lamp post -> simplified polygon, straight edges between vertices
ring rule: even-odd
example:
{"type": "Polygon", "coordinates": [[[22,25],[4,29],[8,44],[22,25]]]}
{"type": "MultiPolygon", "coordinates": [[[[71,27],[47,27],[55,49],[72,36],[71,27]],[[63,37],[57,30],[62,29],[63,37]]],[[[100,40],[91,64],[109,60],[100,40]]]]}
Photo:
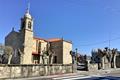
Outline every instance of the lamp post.
{"type": "Polygon", "coordinates": [[[77,62],[77,53],[78,49],[76,47],[75,52],[76,50],[75,54],[76,64],[77,62]]]}

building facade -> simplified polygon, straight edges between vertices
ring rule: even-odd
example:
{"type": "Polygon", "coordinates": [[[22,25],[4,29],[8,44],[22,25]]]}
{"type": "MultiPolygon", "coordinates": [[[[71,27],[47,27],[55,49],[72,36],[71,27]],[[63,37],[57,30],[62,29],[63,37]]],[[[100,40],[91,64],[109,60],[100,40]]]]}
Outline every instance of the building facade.
{"type": "Polygon", "coordinates": [[[43,59],[44,55],[43,53],[48,50],[48,46],[50,47],[53,53],[52,54],[53,58],[51,59],[53,59],[53,63],[64,64],[68,64],[72,63],[72,58],[70,54],[70,52],[72,49],[72,43],[69,41],[67,41],[61,38],[44,39],[40,38],[34,37],[33,28],[33,21],[34,23],[32,16],[30,14],[28,8],[25,14],[21,20],[21,24],[19,32],[16,32],[13,27],[12,31],[5,37],[5,46],[10,46],[14,49],[12,50],[17,50],[21,52],[20,61],[21,64],[43,64],[43,59]]]}

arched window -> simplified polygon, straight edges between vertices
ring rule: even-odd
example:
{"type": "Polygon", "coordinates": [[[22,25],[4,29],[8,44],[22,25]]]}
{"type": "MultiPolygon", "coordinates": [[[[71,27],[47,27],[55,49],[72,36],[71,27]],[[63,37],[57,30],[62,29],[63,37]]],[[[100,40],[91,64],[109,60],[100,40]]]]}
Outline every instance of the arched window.
{"type": "Polygon", "coordinates": [[[31,29],[31,22],[29,20],[28,24],[28,28],[31,29]]]}

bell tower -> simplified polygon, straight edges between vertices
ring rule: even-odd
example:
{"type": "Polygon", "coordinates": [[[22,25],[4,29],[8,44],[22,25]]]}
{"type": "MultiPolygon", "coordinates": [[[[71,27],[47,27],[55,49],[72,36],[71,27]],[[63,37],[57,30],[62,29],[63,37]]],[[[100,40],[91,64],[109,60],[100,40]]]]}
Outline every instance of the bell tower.
{"type": "Polygon", "coordinates": [[[31,15],[30,16],[29,8],[29,4],[25,14],[23,18],[21,18],[21,22],[20,33],[21,37],[20,38],[21,45],[20,43],[21,47],[21,49],[23,53],[22,57],[21,64],[31,64],[32,62],[32,53],[33,39],[33,19],[31,15]]]}
{"type": "Polygon", "coordinates": [[[30,14],[29,8],[30,8],[28,3],[28,7],[25,14],[23,18],[21,18],[21,30],[25,29],[26,30],[33,31],[33,19],[31,15],[30,14]]]}

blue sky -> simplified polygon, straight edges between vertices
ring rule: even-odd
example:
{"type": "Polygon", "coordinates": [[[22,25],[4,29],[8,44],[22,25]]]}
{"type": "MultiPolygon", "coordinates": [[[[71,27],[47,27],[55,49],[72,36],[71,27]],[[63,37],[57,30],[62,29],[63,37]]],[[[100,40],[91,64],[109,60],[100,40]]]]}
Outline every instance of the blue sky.
{"type": "MultiPolygon", "coordinates": [[[[30,8],[30,12],[34,19],[34,35],[43,38],[62,38],[62,37],[67,40],[71,40],[73,43],[73,49],[78,48],[78,50],[80,53],[89,54],[93,48],[103,48],[107,46],[109,46],[109,41],[108,41],[104,43],[102,42],[110,39],[111,38],[112,39],[120,37],[120,0],[29,0],[31,5],[30,8]],[[109,39],[109,35],[110,33],[110,37],[109,39]]],[[[11,30],[13,26],[17,31],[18,31],[20,27],[20,18],[23,17],[24,14],[27,7],[28,0],[10,0],[12,1],[4,0],[0,0],[0,43],[4,43],[4,38],[11,30]]],[[[120,51],[120,39],[115,39],[117,40],[113,40],[110,42],[111,48],[118,48],[120,51]]]]}

